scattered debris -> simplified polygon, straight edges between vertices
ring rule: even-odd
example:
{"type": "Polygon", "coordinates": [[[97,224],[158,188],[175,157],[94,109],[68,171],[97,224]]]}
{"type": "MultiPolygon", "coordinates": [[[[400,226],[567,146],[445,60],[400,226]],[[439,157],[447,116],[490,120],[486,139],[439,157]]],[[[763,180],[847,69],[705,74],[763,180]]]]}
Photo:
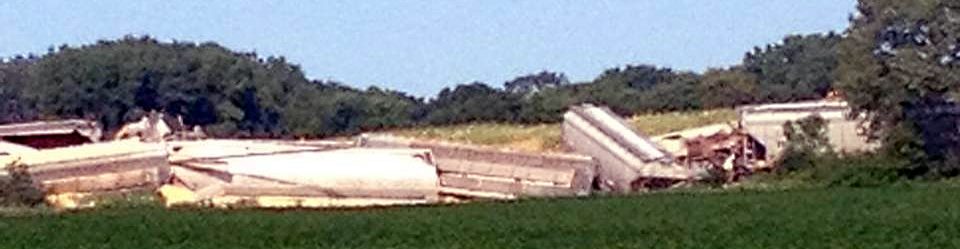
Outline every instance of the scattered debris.
{"type": "Polygon", "coordinates": [[[181,116],[176,116],[175,119],[157,111],[151,111],[142,117],[139,121],[126,124],[114,134],[113,138],[116,139],[138,138],[142,141],[149,142],[157,142],[165,140],[178,140],[180,141],[206,139],[207,135],[200,126],[194,126],[190,127],[185,125],[181,116]]]}
{"type": "Polygon", "coordinates": [[[599,163],[598,177],[596,185],[603,190],[622,192],[651,188],[667,187],[677,183],[693,180],[703,177],[706,173],[674,164],[674,157],[645,137],[631,128],[625,121],[606,108],[587,104],[579,106],[573,106],[564,116],[564,122],[562,126],[564,144],[576,152],[594,157],[599,163]]]}
{"type": "Polygon", "coordinates": [[[663,149],[679,158],[687,156],[690,150],[687,145],[688,140],[706,137],[718,134],[732,134],[736,128],[733,125],[722,123],[721,124],[717,124],[668,133],[652,137],[651,140],[659,145],[663,149]]]}
{"type": "Polygon", "coordinates": [[[172,134],[172,130],[164,120],[164,114],[153,111],[142,117],[140,121],[125,125],[114,135],[114,139],[124,139],[136,137],[145,142],[158,142],[164,140],[165,137],[172,134]]]}
{"type": "Polygon", "coordinates": [[[205,139],[209,137],[207,135],[200,126],[194,126],[190,129],[174,130],[172,134],[165,137],[165,139],[170,140],[194,140],[205,139]]]}
{"type": "Polygon", "coordinates": [[[879,143],[868,140],[863,127],[864,119],[849,119],[851,109],[845,101],[834,99],[789,103],[744,106],[736,109],[740,116],[740,124],[744,127],[745,131],[758,139],[767,150],[768,161],[773,161],[777,159],[786,144],[783,127],[786,122],[799,120],[814,115],[818,115],[826,121],[827,136],[833,148],[839,152],[851,153],[855,152],[870,151],[878,148],[879,143]]]}
{"type": "Polygon", "coordinates": [[[725,181],[730,182],[738,180],[740,176],[759,170],[766,170],[769,166],[766,162],[766,150],[762,143],[749,134],[745,132],[735,124],[715,124],[661,135],[651,138],[668,152],[675,155],[676,163],[690,168],[726,173],[725,181]]]}
{"type": "Polygon", "coordinates": [[[65,120],[61,121],[44,121],[24,123],[0,125],[0,140],[23,145],[38,149],[43,149],[61,147],[83,144],[96,142],[100,141],[102,134],[99,124],[95,122],[82,120],[65,120]]]}
{"type": "Polygon", "coordinates": [[[736,181],[741,176],[768,167],[783,148],[783,123],[817,114],[828,121],[828,136],[832,145],[840,151],[860,151],[876,148],[858,130],[860,122],[846,119],[850,110],[843,101],[826,100],[810,102],[739,107],[740,122],[736,124],[719,124],[671,133],[649,138],[631,128],[625,121],[606,108],[588,104],[573,107],[563,116],[562,133],[564,144],[576,154],[531,153],[481,146],[409,139],[383,135],[365,134],[355,141],[305,140],[252,140],[206,139],[198,126],[189,131],[180,121],[173,130],[159,113],[151,112],[138,122],[124,126],[111,142],[99,142],[101,132],[97,123],[77,120],[0,125],[0,162],[7,167],[22,168],[45,197],[48,204],[61,208],[90,207],[101,196],[140,190],[157,191],[168,206],[180,205],[278,207],[356,207],[457,202],[473,199],[513,199],[523,197],[557,197],[590,195],[594,190],[622,192],[669,187],[688,182],[715,178],[720,171],[727,182],[736,181]]]}
{"type": "Polygon", "coordinates": [[[566,154],[537,154],[503,150],[487,147],[439,142],[415,140],[383,135],[368,135],[361,135],[359,144],[364,147],[409,148],[429,149],[436,158],[442,194],[472,198],[512,199],[519,197],[578,196],[590,194],[595,173],[595,163],[590,157],[566,154]]]}

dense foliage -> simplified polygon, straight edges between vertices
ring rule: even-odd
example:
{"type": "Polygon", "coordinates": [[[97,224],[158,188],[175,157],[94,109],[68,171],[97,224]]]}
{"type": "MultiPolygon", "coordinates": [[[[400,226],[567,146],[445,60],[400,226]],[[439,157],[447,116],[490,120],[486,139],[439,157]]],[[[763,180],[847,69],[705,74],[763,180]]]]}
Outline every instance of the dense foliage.
{"type": "Polygon", "coordinates": [[[913,176],[954,176],[960,174],[960,132],[958,128],[958,110],[955,103],[960,92],[960,5],[957,1],[936,0],[903,1],[891,0],[861,0],[857,6],[858,14],[852,18],[852,25],[840,45],[839,52],[839,65],[836,71],[838,84],[856,110],[867,115],[871,122],[873,135],[884,141],[888,152],[902,158],[910,159],[913,163],[910,167],[913,176]]]}
{"type": "Polygon", "coordinates": [[[21,57],[19,56],[0,63],[0,122],[5,123],[18,122],[36,119],[37,117],[33,109],[29,108],[29,105],[23,101],[23,89],[26,85],[27,75],[27,69],[38,60],[36,57],[21,57]]]}
{"type": "Polygon", "coordinates": [[[35,187],[31,178],[24,168],[20,167],[5,167],[0,175],[0,206],[7,207],[25,207],[36,206],[44,201],[44,194],[39,189],[35,187]]]}
{"type": "Polygon", "coordinates": [[[148,37],[127,37],[117,41],[101,41],[96,44],[78,47],[62,46],[41,57],[11,59],[0,66],[0,93],[7,101],[0,109],[6,122],[34,119],[83,118],[96,120],[111,130],[152,110],[182,117],[185,124],[205,126],[212,134],[224,136],[314,136],[410,124],[420,101],[401,93],[373,88],[361,91],[332,82],[308,81],[299,68],[280,57],[261,58],[251,53],[237,53],[212,43],[162,43],[148,37]]]}
{"type": "Polygon", "coordinates": [[[592,81],[572,83],[561,73],[546,71],[520,76],[504,83],[502,88],[479,82],[461,84],[442,90],[436,97],[426,100],[397,91],[374,88],[360,90],[335,82],[308,80],[299,67],[280,57],[261,57],[256,54],[231,51],[214,43],[161,42],[149,37],[128,36],[121,39],[76,47],[60,46],[43,55],[7,58],[0,65],[0,122],[7,123],[39,119],[82,118],[97,120],[110,131],[155,109],[181,119],[189,126],[202,126],[217,136],[250,137],[301,137],[324,136],[421,124],[452,124],[476,122],[542,123],[559,121],[562,113],[569,105],[586,102],[608,105],[621,114],[649,113],[733,106],[737,104],[815,98],[824,91],[822,84],[829,76],[818,73],[831,66],[821,62],[831,60],[835,35],[789,36],[782,45],[774,45],[748,53],[744,67],[716,69],[700,74],[647,65],[631,65],[609,69],[592,81]]]}
{"type": "Polygon", "coordinates": [[[794,35],[787,36],[781,43],[768,45],[764,48],[756,48],[745,56],[743,63],[744,70],[756,75],[758,85],[757,90],[762,92],[757,96],[766,101],[783,102],[815,99],[823,97],[829,91],[834,80],[833,73],[837,65],[836,51],[837,45],[841,40],[841,36],[833,33],[817,34],[804,36],[794,35]]]}

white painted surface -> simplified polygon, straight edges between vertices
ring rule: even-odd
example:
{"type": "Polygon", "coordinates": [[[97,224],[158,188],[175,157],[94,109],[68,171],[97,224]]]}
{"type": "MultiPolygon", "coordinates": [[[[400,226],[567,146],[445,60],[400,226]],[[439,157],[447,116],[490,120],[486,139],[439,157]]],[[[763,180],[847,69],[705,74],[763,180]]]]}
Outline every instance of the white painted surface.
{"type": "Polygon", "coordinates": [[[391,189],[419,189],[437,192],[438,180],[435,167],[422,158],[423,150],[404,150],[349,149],[323,152],[307,152],[222,159],[228,165],[226,169],[228,173],[246,175],[267,178],[286,182],[328,188],[372,189],[370,190],[382,189],[387,191],[391,189]]]}
{"type": "Polygon", "coordinates": [[[827,122],[826,129],[826,135],[834,149],[839,152],[850,153],[869,151],[879,147],[878,143],[869,141],[859,131],[861,120],[847,118],[851,111],[846,102],[842,101],[832,100],[828,101],[815,101],[748,106],[738,108],[741,123],[748,132],[759,140],[767,149],[768,158],[774,159],[780,155],[787,142],[783,132],[783,125],[789,121],[795,121],[815,115],[819,115],[827,122]]]}

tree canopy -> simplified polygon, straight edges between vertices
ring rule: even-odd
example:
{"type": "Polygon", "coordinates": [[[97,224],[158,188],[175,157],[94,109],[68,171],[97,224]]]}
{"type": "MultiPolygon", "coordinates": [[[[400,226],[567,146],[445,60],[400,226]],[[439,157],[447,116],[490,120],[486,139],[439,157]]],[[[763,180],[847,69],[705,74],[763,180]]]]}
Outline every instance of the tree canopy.
{"type": "Polygon", "coordinates": [[[746,54],[743,66],[709,70],[704,74],[644,64],[620,66],[606,70],[593,80],[573,83],[561,72],[543,71],[519,76],[496,87],[480,82],[470,82],[447,87],[430,99],[415,97],[399,91],[373,87],[361,90],[340,82],[311,80],[306,78],[300,67],[279,56],[262,57],[254,53],[232,51],[215,43],[162,42],[148,36],[131,36],[80,46],[59,46],[40,56],[18,56],[0,61],[0,95],[5,101],[0,104],[1,123],[43,119],[78,118],[98,120],[109,132],[149,111],[159,111],[182,119],[186,126],[202,126],[215,136],[238,137],[311,137],[344,134],[422,124],[449,124],[469,122],[504,122],[527,123],[559,122],[567,106],[587,102],[607,105],[622,115],[733,106],[739,104],[812,98],[817,98],[832,75],[823,73],[833,67],[833,48],[837,35],[788,36],[783,42],[746,54]]]}
{"type": "MultiPolygon", "coordinates": [[[[182,118],[186,125],[200,125],[219,136],[250,136],[327,135],[340,132],[374,128],[407,124],[418,100],[396,92],[373,89],[362,91],[332,83],[314,82],[307,80],[298,66],[288,62],[282,57],[261,58],[251,53],[237,53],[212,43],[197,44],[177,42],[163,43],[148,37],[128,37],[115,41],[102,41],[92,45],[77,47],[64,46],[38,59],[25,63],[4,63],[4,93],[16,92],[16,102],[39,112],[39,118],[84,118],[97,120],[109,130],[138,118],[147,111],[159,111],[182,118]]],[[[8,104],[4,107],[15,113],[18,107],[8,104]]]]}
{"type": "MultiPolygon", "coordinates": [[[[860,0],[847,35],[840,44],[839,55],[839,66],[836,72],[839,88],[843,90],[852,106],[860,113],[867,114],[871,122],[872,133],[885,141],[891,151],[902,156],[929,162],[956,161],[960,153],[960,135],[957,130],[957,118],[949,107],[957,101],[960,79],[960,4],[955,1],[939,0],[900,1],[892,0],[860,0]]],[[[945,163],[940,167],[928,167],[932,163],[923,163],[919,171],[953,175],[960,173],[955,163],[945,163]]]]}
{"type": "Polygon", "coordinates": [[[816,99],[823,97],[831,89],[834,79],[833,74],[837,64],[836,49],[838,44],[841,40],[841,36],[833,33],[825,34],[799,35],[788,35],[781,43],[768,45],[763,48],[758,47],[745,55],[743,62],[744,70],[756,76],[759,99],[775,102],[785,102],[816,99]]]}

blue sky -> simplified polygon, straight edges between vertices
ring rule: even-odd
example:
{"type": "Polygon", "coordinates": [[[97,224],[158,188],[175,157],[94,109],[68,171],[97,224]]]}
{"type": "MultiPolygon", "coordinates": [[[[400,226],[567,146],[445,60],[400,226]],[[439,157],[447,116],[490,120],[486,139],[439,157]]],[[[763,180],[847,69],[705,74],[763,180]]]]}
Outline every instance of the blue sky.
{"type": "Polygon", "coordinates": [[[31,53],[43,53],[50,46],[62,44],[88,44],[100,39],[116,39],[126,34],[151,35],[162,40],[213,41],[235,50],[256,52],[262,55],[281,55],[302,66],[309,78],[338,80],[359,87],[376,85],[424,96],[433,95],[443,87],[471,81],[480,81],[497,86],[514,77],[543,70],[563,72],[573,81],[591,80],[607,68],[631,64],[651,64],[695,71],[736,64],[751,47],[778,41],[785,35],[844,30],[847,26],[847,18],[854,10],[855,0],[728,0],[536,1],[506,0],[462,1],[452,0],[438,1],[267,1],[90,0],[85,1],[4,0],[0,2],[0,57],[31,53]]]}

